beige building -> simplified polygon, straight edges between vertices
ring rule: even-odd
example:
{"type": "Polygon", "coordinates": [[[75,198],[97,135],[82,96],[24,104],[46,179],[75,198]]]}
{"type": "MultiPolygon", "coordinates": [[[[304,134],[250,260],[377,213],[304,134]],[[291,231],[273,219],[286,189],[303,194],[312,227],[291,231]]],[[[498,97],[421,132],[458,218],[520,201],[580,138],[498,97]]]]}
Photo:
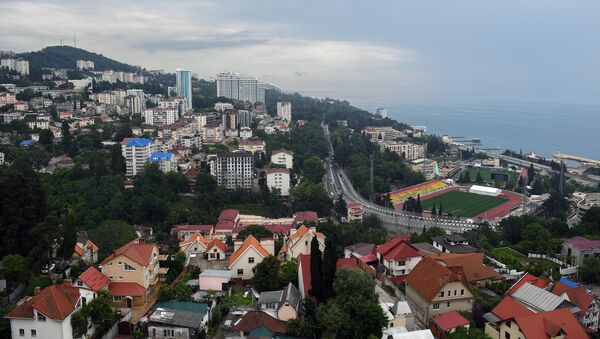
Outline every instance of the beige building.
{"type": "Polygon", "coordinates": [[[455,310],[460,312],[465,311],[471,312],[474,299],[466,284],[463,280],[464,275],[461,268],[447,267],[429,257],[424,257],[408,275],[405,280],[406,284],[406,295],[411,307],[415,314],[417,320],[423,324],[427,324],[432,317],[442,313],[455,310]]]}
{"type": "Polygon", "coordinates": [[[232,279],[250,280],[254,274],[253,270],[256,265],[261,262],[270,255],[274,255],[274,240],[271,238],[261,239],[260,242],[250,235],[242,242],[241,240],[236,240],[234,244],[234,252],[228,262],[228,267],[232,272],[232,279]]]}
{"type": "Polygon", "coordinates": [[[265,153],[266,143],[262,140],[240,140],[239,145],[238,149],[244,151],[249,152],[253,154],[257,152],[265,153]]]}
{"type": "Polygon", "coordinates": [[[422,145],[406,142],[387,141],[380,143],[382,150],[388,150],[397,154],[404,159],[409,160],[413,160],[423,158],[426,156],[426,145],[422,145]]]}
{"type": "Polygon", "coordinates": [[[437,161],[425,158],[422,158],[411,161],[411,169],[414,171],[419,172],[423,174],[426,180],[431,180],[439,176],[439,170],[437,161]]]}
{"type": "Polygon", "coordinates": [[[279,191],[279,195],[284,196],[288,196],[290,189],[290,170],[285,168],[271,168],[266,171],[267,187],[271,190],[275,189],[279,191]]]}
{"type": "Polygon", "coordinates": [[[283,246],[280,251],[280,256],[285,259],[290,260],[288,259],[296,258],[301,255],[304,254],[310,255],[311,251],[311,243],[314,237],[316,237],[319,243],[319,248],[322,253],[325,248],[325,236],[323,233],[317,232],[315,227],[308,228],[303,225],[299,228],[290,230],[290,234],[285,241],[283,246]]]}
{"type": "Polygon", "coordinates": [[[292,169],[293,167],[293,152],[285,149],[278,149],[280,150],[275,150],[272,152],[271,159],[271,163],[277,165],[281,166],[285,166],[286,169],[292,169]]]}

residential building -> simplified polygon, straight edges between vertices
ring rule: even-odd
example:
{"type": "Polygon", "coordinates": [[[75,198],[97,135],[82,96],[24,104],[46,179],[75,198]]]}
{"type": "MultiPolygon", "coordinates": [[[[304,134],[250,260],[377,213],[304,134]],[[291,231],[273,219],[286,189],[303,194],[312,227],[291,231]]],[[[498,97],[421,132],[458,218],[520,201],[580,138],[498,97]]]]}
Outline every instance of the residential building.
{"type": "Polygon", "coordinates": [[[433,246],[442,252],[451,253],[472,253],[477,251],[475,248],[469,245],[467,240],[460,234],[445,234],[447,235],[437,236],[432,238],[433,246]]]}
{"type": "Polygon", "coordinates": [[[303,225],[296,229],[289,230],[289,235],[285,241],[280,251],[280,256],[285,259],[289,260],[304,254],[310,255],[311,251],[311,241],[316,237],[319,244],[319,248],[322,253],[325,249],[325,236],[322,232],[317,232],[315,227],[309,228],[303,225]]]}
{"type": "Polygon", "coordinates": [[[396,153],[403,159],[410,160],[414,160],[424,158],[426,155],[426,145],[416,144],[408,142],[387,141],[380,143],[382,150],[388,150],[392,152],[396,153]]]}
{"type": "Polygon", "coordinates": [[[132,177],[143,171],[144,167],[154,150],[153,142],[149,139],[141,138],[126,138],[121,141],[122,154],[125,159],[126,165],[126,176],[132,177]]]}
{"type": "Polygon", "coordinates": [[[80,293],[84,299],[86,297],[86,302],[95,298],[96,293],[103,290],[107,290],[110,283],[110,279],[101,273],[98,269],[91,265],[90,267],[80,274],[78,278],[74,281],[73,285],[80,289],[80,293]]]}
{"type": "Polygon", "coordinates": [[[126,95],[129,96],[131,95],[136,96],[139,98],[140,106],[139,111],[135,113],[140,113],[144,110],[146,109],[146,99],[144,91],[141,89],[127,89],[126,91],[126,95]]]}
{"type": "Polygon", "coordinates": [[[255,154],[256,152],[265,153],[266,145],[265,141],[261,140],[240,140],[238,148],[239,150],[255,154]]]}
{"type": "Polygon", "coordinates": [[[305,222],[317,222],[319,218],[317,212],[311,211],[298,211],[294,213],[293,217],[297,224],[301,224],[305,222]]]}
{"type": "Polygon", "coordinates": [[[191,71],[185,70],[181,68],[177,68],[176,73],[176,82],[177,92],[178,96],[184,97],[186,101],[188,108],[192,108],[192,86],[191,82],[192,78],[191,71]]]}
{"type": "Polygon", "coordinates": [[[283,166],[287,169],[292,169],[293,167],[293,152],[285,149],[280,149],[278,150],[274,150],[271,155],[271,163],[276,165],[283,166]]]}
{"type": "Polygon", "coordinates": [[[596,257],[600,256],[600,240],[590,240],[584,237],[576,236],[563,242],[561,255],[566,259],[566,261],[572,265],[581,265],[585,258],[592,257],[596,257]]]}
{"type": "Polygon", "coordinates": [[[28,127],[32,129],[48,129],[50,126],[50,121],[46,120],[35,119],[37,120],[27,122],[28,127]]]}
{"type": "Polygon", "coordinates": [[[430,328],[435,337],[439,339],[447,339],[450,334],[454,333],[457,329],[464,328],[469,329],[470,325],[470,321],[462,316],[459,312],[455,311],[449,311],[438,315],[433,317],[431,320],[430,328]]]}
{"type": "Polygon", "coordinates": [[[426,180],[431,180],[435,178],[439,177],[439,171],[438,162],[434,160],[425,158],[416,159],[410,162],[412,171],[419,172],[423,174],[426,180]]]}
{"type": "Polygon", "coordinates": [[[29,109],[29,105],[27,101],[22,101],[18,100],[14,102],[14,109],[17,111],[28,111],[29,109]]]}
{"type": "Polygon", "coordinates": [[[29,63],[27,60],[19,59],[8,58],[0,60],[0,67],[5,67],[12,71],[15,71],[23,75],[29,75],[29,63]]]}
{"type": "Polygon", "coordinates": [[[302,298],[299,290],[290,282],[283,290],[261,292],[257,303],[260,310],[267,313],[275,318],[283,321],[287,321],[298,318],[301,306],[302,298]]]}
{"type": "Polygon", "coordinates": [[[174,158],[174,154],[166,152],[155,152],[150,155],[149,160],[150,163],[154,163],[158,164],[159,168],[163,173],[167,173],[173,171],[177,171],[177,162],[174,158]]]}
{"type": "Polygon", "coordinates": [[[142,116],[146,124],[151,125],[161,126],[170,125],[176,122],[179,118],[179,112],[177,108],[169,108],[153,107],[155,108],[150,108],[143,111],[142,116]]]}
{"type": "Polygon", "coordinates": [[[234,244],[234,252],[229,259],[228,263],[228,267],[232,272],[232,279],[250,280],[254,274],[253,270],[255,266],[264,260],[268,255],[274,255],[274,239],[261,239],[260,242],[251,235],[249,235],[244,241],[236,240],[234,244]]]}
{"type": "Polygon", "coordinates": [[[202,235],[200,233],[196,233],[191,235],[189,239],[184,240],[179,243],[179,251],[185,254],[188,260],[189,260],[192,255],[196,256],[196,255],[205,253],[207,249],[209,241],[202,235]]]}
{"type": "Polygon", "coordinates": [[[234,108],[233,104],[229,103],[218,102],[214,104],[214,109],[219,112],[223,112],[226,110],[233,110],[234,108]]]}
{"type": "MultiPolygon", "coordinates": [[[[117,105],[117,95],[112,91],[103,91],[97,95],[97,101],[102,104],[109,105],[117,105]]],[[[124,101],[124,96],[123,99],[124,101]]]]}
{"type": "Polygon", "coordinates": [[[243,128],[244,127],[250,127],[253,121],[253,114],[251,111],[245,110],[240,110],[238,111],[237,112],[237,119],[239,127],[243,128]]]}
{"type": "Polygon", "coordinates": [[[131,114],[140,114],[142,111],[142,102],[141,102],[139,97],[135,95],[129,95],[125,97],[125,105],[127,108],[127,112],[131,114]]]}
{"type": "Polygon", "coordinates": [[[0,152],[0,165],[4,165],[5,163],[5,154],[2,152],[0,152]]]}
{"type": "Polygon", "coordinates": [[[362,221],[364,213],[364,209],[362,203],[358,202],[350,202],[346,205],[347,209],[347,218],[348,222],[352,222],[357,221],[359,222],[362,221]]]}
{"type": "Polygon", "coordinates": [[[380,117],[381,118],[387,118],[387,110],[385,108],[379,107],[381,108],[377,108],[376,113],[376,115],[380,117]]]}
{"type": "Polygon", "coordinates": [[[228,291],[231,284],[232,275],[232,271],[228,270],[224,270],[206,269],[199,274],[199,289],[202,291],[228,291]]]}
{"type": "Polygon", "coordinates": [[[577,202],[577,211],[578,215],[580,218],[584,216],[590,208],[595,207],[600,207],[600,193],[585,193],[580,201],[577,202]]]}
{"type": "Polygon", "coordinates": [[[302,299],[306,299],[309,295],[311,287],[310,255],[298,255],[298,286],[302,299]]]}
{"type": "Polygon", "coordinates": [[[408,243],[405,236],[401,235],[388,241],[382,245],[378,245],[375,250],[379,264],[383,266],[387,274],[395,283],[399,283],[404,280],[407,275],[414,269],[421,260],[422,256],[419,251],[408,243]]]}
{"type": "Polygon", "coordinates": [[[18,303],[15,308],[8,312],[5,316],[10,322],[10,327],[13,339],[30,338],[67,339],[73,339],[73,329],[71,323],[72,314],[76,312],[84,305],[78,288],[73,286],[69,283],[65,283],[61,285],[52,285],[47,287],[40,291],[39,287],[35,289],[33,297],[27,296],[18,303]]]}
{"type": "Polygon", "coordinates": [[[353,258],[361,259],[361,261],[366,262],[370,260],[361,258],[365,257],[372,256],[376,262],[377,258],[375,251],[376,245],[369,243],[357,243],[352,245],[346,246],[344,249],[344,258],[350,258],[355,257],[353,258]]]}
{"type": "Polygon", "coordinates": [[[287,322],[279,320],[265,312],[259,311],[247,311],[238,322],[237,320],[231,330],[235,333],[233,336],[228,336],[228,338],[255,338],[259,337],[276,338],[282,337],[286,334],[287,322]]]}
{"type": "Polygon", "coordinates": [[[417,264],[407,276],[405,280],[406,284],[406,296],[412,309],[415,313],[416,319],[426,325],[431,318],[441,313],[454,310],[459,311],[471,311],[474,298],[463,279],[463,275],[459,270],[455,270],[445,266],[430,257],[425,257],[417,264]]]}
{"type": "Polygon", "coordinates": [[[581,324],[591,332],[596,332],[598,328],[600,309],[600,303],[594,294],[586,288],[571,281],[565,278],[561,278],[560,281],[555,283],[552,287],[551,293],[560,296],[578,307],[580,311],[576,316],[581,324]]]}
{"type": "Polygon", "coordinates": [[[163,302],[156,304],[153,312],[148,319],[148,338],[155,339],[194,339],[200,337],[209,319],[209,305],[205,303],[186,302],[176,301],[171,301],[163,302]]]}
{"type": "Polygon", "coordinates": [[[290,188],[290,170],[285,168],[270,168],[266,170],[267,186],[271,190],[277,190],[281,196],[288,196],[290,188]]]}
{"type": "Polygon", "coordinates": [[[238,116],[235,110],[227,110],[223,112],[222,117],[222,125],[225,130],[236,130],[238,125],[238,121],[237,120],[238,116]]]}
{"type": "Polygon", "coordinates": [[[224,97],[237,100],[239,99],[239,75],[235,73],[229,72],[218,73],[216,78],[217,84],[217,97],[224,97]]]}
{"type": "Polygon", "coordinates": [[[292,121],[292,107],[291,103],[286,101],[287,102],[277,102],[277,117],[285,121],[290,122],[292,121]]]}
{"type": "Polygon", "coordinates": [[[463,280],[469,284],[477,284],[481,285],[498,280],[502,280],[503,276],[494,271],[493,267],[487,266],[483,264],[484,257],[484,253],[480,252],[475,252],[473,253],[441,253],[430,256],[432,258],[443,265],[453,270],[460,270],[463,280]]]}
{"type": "Polygon", "coordinates": [[[87,232],[83,231],[81,232],[77,232],[77,237],[76,244],[74,248],[73,257],[83,260],[87,265],[92,264],[98,262],[98,252],[99,248],[87,237],[87,232]]]}
{"type": "Polygon", "coordinates": [[[217,144],[222,142],[224,137],[223,134],[223,129],[220,122],[213,122],[205,124],[202,129],[202,142],[205,144],[217,144]]]}
{"type": "Polygon", "coordinates": [[[155,243],[146,243],[143,238],[137,238],[118,249],[102,261],[101,272],[110,279],[111,283],[109,284],[108,288],[113,298],[113,305],[117,307],[125,307],[129,308],[145,304],[150,291],[159,284],[159,274],[165,274],[168,269],[164,269],[160,268],[158,258],[159,253],[158,248],[155,243]]]}
{"type": "Polygon", "coordinates": [[[257,102],[259,102],[265,104],[266,102],[266,94],[267,84],[263,82],[259,81],[258,83],[258,87],[257,102]]]}
{"type": "Polygon", "coordinates": [[[238,152],[221,153],[216,155],[209,155],[208,160],[211,175],[215,177],[218,184],[230,190],[241,189],[251,189],[253,185],[253,164],[254,160],[251,153],[240,151],[238,152]]]}
{"type": "Polygon", "coordinates": [[[186,240],[190,239],[193,234],[199,233],[205,236],[208,236],[212,234],[213,225],[190,225],[184,224],[186,225],[174,225],[171,229],[171,235],[176,234],[179,241],[186,240]]]}
{"type": "Polygon", "coordinates": [[[16,95],[13,93],[6,92],[2,92],[1,94],[0,92],[0,107],[2,107],[8,105],[14,105],[14,104],[16,101],[16,95]]]}
{"type": "Polygon", "coordinates": [[[76,68],[79,70],[93,70],[94,68],[94,62],[92,61],[79,59],[77,60],[76,61],[76,68]]]}
{"type": "Polygon", "coordinates": [[[239,75],[239,96],[238,100],[250,102],[252,105],[258,101],[258,80],[256,77],[248,75],[239,75]]]}
{"type": "Polygon", "coordinates": [[[13,121],[18,120],[22,120],[24,119],[24,115],[22,113],[18,112],[11,112],[7,113],[3,113],[1,116],[4,123],[7,124],[13,121]]]}
{"type": "Polygon", "coordinates": [[[252,129],[249,127],[241,127],[239,131],[239,135],[241,139],[246,140],[252,138],[253,134],[252,129]]]}
{"type": "Polygon", "coordinates": [[[222,240],[216,239],[212,239],[208,241],[206,250],[205,254],[205,258],[209,261],[219,260],[223,260],[227,257],[225,252],[226,248],[226,244],[221,241],[222,240]]]}

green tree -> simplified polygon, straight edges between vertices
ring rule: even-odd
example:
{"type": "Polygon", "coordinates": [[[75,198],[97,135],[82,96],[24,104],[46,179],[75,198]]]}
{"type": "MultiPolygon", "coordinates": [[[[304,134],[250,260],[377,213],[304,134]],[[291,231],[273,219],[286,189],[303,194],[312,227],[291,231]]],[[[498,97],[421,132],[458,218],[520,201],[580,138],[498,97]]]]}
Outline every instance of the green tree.
{"type": "Polygon", "coordinates": [[[477,174],[476,179],[476,183],[482,184],[484,181],[480,171],[478,171],[477,174]]]}
{"type": "Polygon", "coordinates": [[[298,266],[299,266],[297,258],[293,258],[281,264],[281,272],[280,274],[281,286],[287,286],[290,282],[296,286],[298,286],[298,266]]]}
{"type": "Polygon", "coordinates": [[[600,258],[596,257],[589,257],[584,259],[582,265],[579,266],[578,271],[578,275],[580,279],[587,283],[596,283],[600,282],[600,258]]]}
{"type": "Polygon", "coordinates": [[[2,258],[2,262],[4,266],[4,271],[7,279],[9,283],[13,283],[17,284],[27,281],[29,276],[29,266],[26,259],[22,256],[18,254],[10,254],[12,255],[7,255],[2,258]]]}
{"type": "Polygon", "coordinates": [[[39,136],[39,140],[40,144],[45,145],[51,145],[53,141],[54,137],[54,135],[52,131],[48,129],[44,129],[40,131],[39,136]]]}
{"type": "Polygon", "coordinates": [[[99,247],[99,257],[106,257],[114,250],[122,246],[136,237],[135,231],[131,225],[125,222],[116,220],[105,220],[96,228],[88,232],[91,239],[94,239],[94,243],[99,247]]]}
{"type": "Polygon", "coordinates": [[[261,262],[255,266],[254,271],[254,275],[251,281],[252,286],[259,292],[268,291],[272,291],[277,290],[281,287],[280,283],[281,281],[280,262],[278,258],[274,256],[270,255],[261,262]]]}
{"type": "Polygon", "coordinates": [[[256,239],[266,238],[270,238],[273,237],[273,233],[262,226],[258,225],[250,225],[239,232],[237,238],[243,240],[245,240],[249,235],[253,235],[256,239]]]}
{"type": "Polygon", "coordinates": [[[471,181],[470,174],[470,170],[466,169],[468,170],[466,171],[462,181],[466,182],[470,182],[471,181]]]}
{"type": "Polygon", "coordinates": [[[470,327],[469,329],[462,327],[451,333],[448,337],[448,339],[491,339],[485,332],[480,329],[474,327],[470,327]]]}
{"type": "Polygon", "coordinates": [[[534,180],[535,176],[535,170],[532,163],[530,165],[527,171],[528,181],[528,183],[530,183],[534,180]]]}
{"type": "Polygon", "coordinates": [[[76,240],[77,236],[76,229],[75,213],[71,209],[67,209],[63,218],[62,227],[62,235],[63,241],[61,245],[61,257],[67,259],[71,257],[76,244],[76,240]]]}
{"type": "Polygon", "coordinates": [[[322,253],[319,248],[317,237],[313,237],[311,244],[310,262],[311,280],[311,290],[309,291],[310,295],[314,297],[318,300],[321,300],[323,296],[322,284],[323,280],[322,275],[322,253]]]}
{"type": "Polygon", "coordinates": [[[338,258],[335,244],[327,237],[325,243],[325,248],[323,257],[322,276],[322,301],[326,301],[334,296],[333,283],[335,278],[336,270],[336,266],[338,258]]]}
{"type": "Polygon", "coordinates": [[[438,215],[437,214],[436,204],[434,203],[432,207],[431,212],[432,216],[438,215]]]}
{"type": "Polygon", "coordinates": [[[328,215],[331,208],[331,200],[325,190],[325,187],[323,183],[316,184],[309,181],[303,181],[297,186],[291,189],[290,195],[294,211],[305,210],[315,211],[320,215],[328,215]]]}
{"type": "Polygon", "coordinates": [[[304,160],[303,165],[303,172],[304,178],[313,182],[314,183],[320,183],[325,173],[323,162],[318,156],[313,156],[309,158],[304,160]]]}

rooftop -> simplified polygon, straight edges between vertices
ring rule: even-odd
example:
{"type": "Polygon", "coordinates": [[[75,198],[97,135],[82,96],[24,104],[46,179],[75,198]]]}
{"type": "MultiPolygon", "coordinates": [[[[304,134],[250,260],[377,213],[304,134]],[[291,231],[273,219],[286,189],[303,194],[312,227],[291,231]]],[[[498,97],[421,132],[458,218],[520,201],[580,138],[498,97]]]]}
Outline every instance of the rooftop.
{"type": "Polygon", "coordinates": [[[469,325],[470,321],[463,317],[459,312],[455,311],[450,311],[438,315],[432,318],[433,323],[443,331],[447,331],[459,327],[469,325]]]}
{"type": "Polygon", "coordinates": [[[166,160],[172,160],[174,155],[172,154],[174,153],[162,152],[155,152],[153,153],[152,153],[149,159],[150,162],[158,162],[166,160]]]}
{"type": "Polygon", "coordinates": [[[69,284],[52,285],[45,288],[38,294],[32,297],[27,297],[20,302],[13,310],[6,314],[6,318],[34,318],[34,309],[48,318],[56,320],[65,320],[69,315],[75,311],[76,305],[80,297],[79,289],[74,287],[69,284]]]}
{"type": "Polygon", "coordinates": [[[126,138],[121,141],[121,144],[130,147],[143,147],[148,146],[151,142],[151,140],[146,138],[126,138]]]}
{"type": "Polygon", "coordinates": [[[110,279],[103,274],[94,267],[90,266],[87,270],[82,273],[78,278],[80,280],[92,290],[95,291],[99,291],[106,287],[110,283],[110,279]]]}
{"type": "Polygon", "coordinates": [[[600,240],[590,240],[584,237],[578,236],[573,238],[566,240],[567,243],[581,250],[589,250],[593,249],[600,248],[600,240]]]}

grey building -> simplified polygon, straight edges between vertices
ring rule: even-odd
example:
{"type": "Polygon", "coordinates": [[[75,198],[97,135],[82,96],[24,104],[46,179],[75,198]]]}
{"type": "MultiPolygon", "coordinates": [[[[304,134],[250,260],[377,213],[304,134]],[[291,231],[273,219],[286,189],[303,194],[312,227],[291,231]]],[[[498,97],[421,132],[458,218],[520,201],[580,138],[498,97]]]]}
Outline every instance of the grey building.
{"type": "Polygon", "coordinates": [[[581,265],[585,258],[592,257],[596,257],[600,256],[600,240],[590,240],[584,237],[578,236],[564,241],[562,247],[562,255],[565,260],[572,265],[581,265]]]}
{"type": "Polygon", "coordinates": [[[216,179],[218,184],[230,190],[241,189],[251,189],[253,185],[253,163],[254,159],[251,153],[243,151],[222,153],[215,155],[209,155],[208,160],[211,175],[216,179]]]}

